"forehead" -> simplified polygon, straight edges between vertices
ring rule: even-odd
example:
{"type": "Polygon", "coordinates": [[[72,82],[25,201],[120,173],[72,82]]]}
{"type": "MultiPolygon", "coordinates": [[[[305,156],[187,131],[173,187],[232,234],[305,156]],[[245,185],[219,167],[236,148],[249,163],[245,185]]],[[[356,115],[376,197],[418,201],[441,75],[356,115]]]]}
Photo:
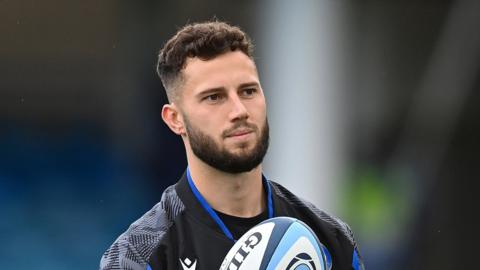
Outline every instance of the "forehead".
{"type": "Polygon", "coordinates": [[[252,59],[251,59],[241,51],[235,51],[222,54],[210,60],[203,60],[197,57],[193,58],[188,58],[183,73],[185,82],[184,83],[184,94],[193,94],[204,89],[219,87],[223,87],[227,88],[231,87],[235,87],[243,83],[251,82],[255,82],[259,83],[258,73],[255,64],[252,59]]]}

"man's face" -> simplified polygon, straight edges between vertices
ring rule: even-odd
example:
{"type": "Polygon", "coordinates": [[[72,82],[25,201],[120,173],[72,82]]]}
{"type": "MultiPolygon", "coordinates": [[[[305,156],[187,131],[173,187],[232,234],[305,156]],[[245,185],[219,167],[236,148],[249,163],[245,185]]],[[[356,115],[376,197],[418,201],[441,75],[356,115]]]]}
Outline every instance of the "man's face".
{"type": "Polygon", "coordinates": [[[185,79],[180,99],[180,107],[186,129],[186,138],[194,154],[200,159],[214,168],[231,173],[238,173],[250,171],[260,164],[267,151],[269,135],[265,100],[254,62],[241,51],[228,52],[208,61],[204,61],[197,58],[189,59],[183,72],[185,79]]]}

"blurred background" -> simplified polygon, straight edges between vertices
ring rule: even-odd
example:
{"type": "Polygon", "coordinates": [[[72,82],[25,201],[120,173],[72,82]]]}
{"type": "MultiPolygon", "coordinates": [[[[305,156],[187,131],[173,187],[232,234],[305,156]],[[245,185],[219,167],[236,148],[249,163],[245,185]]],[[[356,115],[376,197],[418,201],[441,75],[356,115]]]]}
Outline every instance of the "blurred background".
{"type": "Polygon", "coordinates": [[[334,0],[304,1],[70,1],[0,0],[0,240],[0,269],[96,269],[102,254],[120,233],[158,201],[164,188],[176,182],[186,168],[183,144],[162,122],[159,111],[167,99],[155,71],[157,53],[162,46],[183,24],[216,18],[238,25],[252,37],[256,46],[255,55],[267,101],[271,128],[271,146],[265,161],[265,175],[351,224],[368,269],[474,269],[478,264],[478,203],[479,160],[480,42],[480,1],[444,1],[422,0],[412,1],[334,0]]]}

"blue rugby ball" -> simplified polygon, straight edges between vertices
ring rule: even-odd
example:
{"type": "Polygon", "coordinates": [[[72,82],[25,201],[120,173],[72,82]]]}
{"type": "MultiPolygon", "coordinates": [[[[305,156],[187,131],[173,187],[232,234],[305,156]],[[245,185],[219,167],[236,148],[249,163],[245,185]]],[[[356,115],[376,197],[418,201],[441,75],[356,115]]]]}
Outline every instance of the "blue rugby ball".
{"type": "Polygon", "coordinates": [[[240,238],[229,251],[221,265],[220,270],[324,270],[328,270],[327,261],[327,255],[324,248],[312,230],[304,223],[297,219],[286,217],[277,217],[267,220],[257,225],[251,229],[240,238]]]}

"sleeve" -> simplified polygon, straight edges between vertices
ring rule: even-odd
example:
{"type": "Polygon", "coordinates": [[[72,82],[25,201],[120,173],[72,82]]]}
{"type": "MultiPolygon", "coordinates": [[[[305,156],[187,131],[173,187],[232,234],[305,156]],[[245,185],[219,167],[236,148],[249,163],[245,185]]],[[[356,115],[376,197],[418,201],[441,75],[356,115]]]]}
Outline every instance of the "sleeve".
{"type": "Polygon", "coordinates": [[[138,252],[136,247],[124,236],[122,234],[111,246],[103,255],[100,262],[100,269],[103,270],[123,269],[134,270],[143,270],[148,269],[147,259],[138,252]]]}
{"type": "Polygon", "coordinates": [[[353,254],[352,265],[353,269],[356,270],[365,270],[365,266],[364,265],[363,260],[359,254],[357,248],[354,248],[353,254]]]}
{"type": "Polygon", "coordinates": [[[349,226],[349,225],[343,222],[342,223],[345,228],[348,235],[348,237],[351,241],[353,245],[352,265],[353,270],[365,270],[365,268],[363,260],[359,252],[358,246],[355,240],[353,232],[349,226]]]}
{"type": "Polygon", "coordinates": [[[103,255],[100,262],[100,270],[107,270],[120,269],[129,270],[140,270],[151,269],[148,263],[154,251],[165,236],[169,228],[173,225],[173,221],[178,214],[184,209],[184,205],[176,194],[174,186],[171,186],[163,192],[161,201],[136,221],[130,225],[126,232],[120,235],[112,245],[107,250],[103,255]]]}

